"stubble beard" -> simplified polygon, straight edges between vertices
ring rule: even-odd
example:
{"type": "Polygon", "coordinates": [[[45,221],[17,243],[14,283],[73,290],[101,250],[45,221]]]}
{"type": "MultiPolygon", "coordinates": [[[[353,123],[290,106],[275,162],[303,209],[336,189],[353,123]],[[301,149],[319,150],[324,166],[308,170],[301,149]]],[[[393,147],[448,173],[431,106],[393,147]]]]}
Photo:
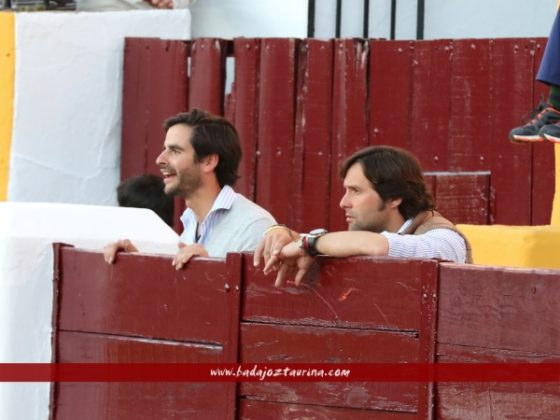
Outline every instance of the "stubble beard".
{"type": "Polygon", "coordinates": [[[187,174],[181,175],[177,173],[177,181],[175,185],[172,185],[167,188],[163,190],[167,195],[174,196],[178,196],[184,199],[188,199],[201,187],[202,183],[200,175],[193,171],[187,174]]]}

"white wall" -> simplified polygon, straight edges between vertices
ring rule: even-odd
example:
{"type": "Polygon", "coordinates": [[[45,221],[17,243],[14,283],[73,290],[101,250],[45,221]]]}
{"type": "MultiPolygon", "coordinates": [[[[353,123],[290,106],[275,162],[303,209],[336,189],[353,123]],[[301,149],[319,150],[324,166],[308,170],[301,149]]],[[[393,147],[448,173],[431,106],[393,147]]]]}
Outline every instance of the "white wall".
{"type": "MultiPolygon", "coordinates": [[[[174,255],[177,249],[178,235],[152,211],[146,209],[60,204],[54,203],[22,203],[0,202],[0,363],[50,363],[52,355],[51,341],[52,327],[53,282],[53,242],[61,242],[100,251],[105,244],[118,238],[129,238],[144,252],[174,255]]],[[[0,383],[0,420],[47,420],[49,413],[49,383],[0,383]]]]}
{"type": "MultiPolygon", "coordinates": [[[[532,37],[547,37],[555,14],[556,0],[425,0],[425,20],[424,39],[451,38],[532,37]]],[[[255,37],[293,37],[304,38],[307,34],[307,0],[198,0],[191,8],[193,16],[193,37],[218,37],[229,38],[238,36],[255,37]]],[[[369,23],[369,37],[390,39],[391,0],[370,0],[369,23]]],[[[342,0],[341,37],[361,37],[363,32],[363,0],[342,0]]],[[[417,0],[397,0],[396,23],[396,39],[416,39],[417,0]]],[[[316,0],[315,33],[316,38],[332,38],[335,34],[336,12],[336,0],[316,0]]]]}
{"type": "Polygon", "coordinates": [[[64,13],[17,13],[16,18],[16,54],[14,111],[8,194],[8,201],[32,201],[95,204],[116,204],[115,190],[120,178],[121,115],[124,41],[124,37],[157,37],[167,39],[188,39],[190,35],[190,14],[188,10],[165,11],[161,10],[141,11],[64,13]]]}
{"type": "Polygon", "coordinates": [[[307,0],[197,0],[190,8],[192,15],[192,37],[218,37],[222,38],[245,37],[305,37],[307,33],[307,0]]]}

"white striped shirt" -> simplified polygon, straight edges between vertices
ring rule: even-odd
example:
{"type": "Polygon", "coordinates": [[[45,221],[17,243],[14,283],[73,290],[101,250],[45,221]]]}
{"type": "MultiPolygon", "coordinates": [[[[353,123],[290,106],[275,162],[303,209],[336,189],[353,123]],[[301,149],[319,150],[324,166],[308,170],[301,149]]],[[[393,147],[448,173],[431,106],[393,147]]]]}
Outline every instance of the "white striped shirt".
{"type": "Polygon", "coordinates": [[[442,260],[465,263],[467,254],[465,240],[456,232],[450,229],[442,228],[433,229],[419,235],[409,234],[400,234],[405,231],[412,221],[412,219],[408,219],[401,227],[398,232],[394,233],[385,231],[381,233],[389,242],[388,256],[392,257],[409,258],[424,258],[429,259],[433,258],[442,260]]]}
{"type": "Polygon", "coordinates": [[[236,198],[236,193],[230,186],[225,185],[216,198],[209,212],[201,223],[199,228],[200,236],[197,242],[196,237],[198,224],[196,216],[191,208],[187,208],[180,218],[184,226],[184,230],[180,237],[182,242],[189,244],[199,243],[204,245],[208,237],[208,233],[211,232],[214,226],[224,212],[230,209],[236,198]]]}

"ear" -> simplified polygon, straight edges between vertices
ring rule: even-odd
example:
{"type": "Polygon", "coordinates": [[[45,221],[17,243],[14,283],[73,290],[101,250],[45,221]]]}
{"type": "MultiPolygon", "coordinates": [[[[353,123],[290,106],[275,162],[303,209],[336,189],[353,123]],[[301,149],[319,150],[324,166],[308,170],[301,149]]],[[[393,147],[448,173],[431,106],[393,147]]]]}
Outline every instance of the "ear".
{"type": "Polygon", "coordinates": [[[216,154],[212,154],[207,156],[202,159],[201,164],[202,169],[205,173],[209,173],[214,171],[219,161],[219,156],[216,154]]]}
{"type": "Polygon", "coordinates": [[[396,198],[394,199],[390,199],[387,201],[387,205],[392,209],[395,209],[399,207],[402,202],[402,198],[396,198]]]}

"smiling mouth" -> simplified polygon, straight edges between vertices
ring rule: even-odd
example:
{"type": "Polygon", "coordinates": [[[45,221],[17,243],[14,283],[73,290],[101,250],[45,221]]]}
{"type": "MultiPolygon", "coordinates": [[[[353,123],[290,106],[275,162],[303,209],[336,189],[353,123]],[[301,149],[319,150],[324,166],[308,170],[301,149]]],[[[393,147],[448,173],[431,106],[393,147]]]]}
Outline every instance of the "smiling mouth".
{"type": "Polygon", "coordinates": [[[176,173],[167,171],[161,171],[161,172],[164,182],[166,182],[175,177],[176,175],[176,173]]]}

